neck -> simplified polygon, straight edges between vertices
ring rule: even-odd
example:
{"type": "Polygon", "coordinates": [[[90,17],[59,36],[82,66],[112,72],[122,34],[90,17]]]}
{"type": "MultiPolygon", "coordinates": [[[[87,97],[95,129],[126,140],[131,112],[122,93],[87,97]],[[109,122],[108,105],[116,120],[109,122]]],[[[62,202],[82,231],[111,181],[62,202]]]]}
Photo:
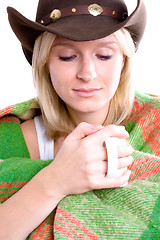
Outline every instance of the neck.
{"type": "Polygon", "coordinates": [[[77,112],[72,109],[68,109],[69,112],[73,123],[76,127],[79,123],[84,122],[94,125],[103,125],[104,122],[107,116],[108,109],[108,105],[107,107],[104,111],[104,109],[100,109],[99,111],[93,112],[77,112]]]}

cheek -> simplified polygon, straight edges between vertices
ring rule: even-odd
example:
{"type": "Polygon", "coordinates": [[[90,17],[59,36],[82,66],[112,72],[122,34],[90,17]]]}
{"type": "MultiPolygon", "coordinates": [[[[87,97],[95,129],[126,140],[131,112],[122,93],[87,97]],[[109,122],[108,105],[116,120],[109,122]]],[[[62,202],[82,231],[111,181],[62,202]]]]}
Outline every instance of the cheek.
{"type": "Polygon", "coordinates": [[[51,78],[52,85],[55,91],[60,98],[63,94],[64,90],[64,84],[61,80],[61,77],[58,75],[52,73],[50,74],[51,78]]]}
{"type": "Polygon", "coordinates": [[[60,85],[61,85],[61,81],[62,77],[61,78],[62,72],[63,71],[59,71],[58,66],[56,64],[52,63],[53,64],[49,64],[49,66],[48,66],[51,79],[52,84],[55,89],[60,85]]]}
{"type": "Polygon", "coordinates": [[[113,61],[112,67],[109,69],[111,70],[112,82],[116,84],[117,83],[119,83],[122,70],[123,66],[123,57],[119,56],[121,57],[116,58],[115,61],[113,61]]]}
{"type": "Polygon", "coordinates": [[[55,70],[53,69],[57,67],[53,67],[53,64],[52,66],[48,66],[51,80],[52,85],[55,91],[59,97],[61,96],[63,91],[61,86],[63,86],[63,84],[61,82],[61,78],[60,74],[57,74],[57,71],[53,71],[55,70]]]}
{"type": "Polygon", "coordinates": [[[55,91],[60,98],[65,102],[66,100],[66,98],[68,94],[67,92],[69,84],[69,79],[67,77],[68,73],[64,71],[64,69],[58,67],[60,66],[57,66],[53,64],[51,64],[53,65],[49,67],[49,69],[52,85],[55,91]]]}
{"type": "Polygon", "coordinates": [[[123,62],[122,58],[119,58],[115,59],[116,60],[110,62],[110,64],[106,69],[105,73],[102,74],[105,76],[106,76],[105,79],[105,83],[107,90],[108,94],[114,95],[114,94],[116,91],[118,87],[120,80],[121,73],[123,66],[123,62]]]}

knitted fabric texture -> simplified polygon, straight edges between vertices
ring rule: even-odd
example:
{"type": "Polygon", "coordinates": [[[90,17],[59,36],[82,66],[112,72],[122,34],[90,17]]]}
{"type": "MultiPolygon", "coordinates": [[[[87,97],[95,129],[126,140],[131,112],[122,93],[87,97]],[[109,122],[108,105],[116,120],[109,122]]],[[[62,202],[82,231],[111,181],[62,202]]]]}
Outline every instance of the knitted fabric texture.
{"type": "MultiPolygon", "coordinates": [[[[136,240],[156,240],[160,239],[160,100],[158,97],[136,93],[133,111],[130,120],[126,126],[126,128],[130,135],[129,141],[135,150],[133,154],[134,161],[130,168],[132,171],[128,185],[122,188],[94,190],[80,195],[72,195],[68,196],[61,201],[56,208],[27,238],[29,240],[53,239],[58,240],[68,239],[99,240],[112,239],[117,240],[121,239],[136,240]]],[[[33,117],[39,108],[34,100],[30,101],[15,105],[5,109],[0,112],[0,159],[5,159],[0,165],[0,204],[5,201],[20,189],[37,173],[42,169],[51,163],[52,160],[44,161],[31,159],[22,134],[20,126],[20,122],[33,117]]]]}

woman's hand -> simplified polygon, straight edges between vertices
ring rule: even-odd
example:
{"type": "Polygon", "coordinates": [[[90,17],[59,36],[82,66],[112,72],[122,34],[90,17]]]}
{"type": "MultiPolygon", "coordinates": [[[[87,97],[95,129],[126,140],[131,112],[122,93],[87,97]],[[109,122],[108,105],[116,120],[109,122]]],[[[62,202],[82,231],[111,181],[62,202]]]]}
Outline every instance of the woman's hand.
{"type": "MultiPolygon", "coordinates": [[[[54,181],[54,186],[57,193],[62,198],[70,194],[78,194],[86,192],[93,189],[109,188],[116,187],[120,187],[128,181],[130,175],[130,171],[126,171],[122,176],[111,178],[106,177],[107,169],[107,151],[104,142],[106,138],[113,137],[117,137],[126,140],[129,136],[124,127],[118,126],[110,125],[106,127],[99,126],[95,126],[85,123],[81,123],[65,140],[62,145],[54,160],[49,167],[53,177],[54,181]]],[[[118,160],[119,158],[118,169],[125,168],[131,164],[133,160],[131,156],[133,150],[131,146],[124,140],[122,145],[117,146],[118,160]]]]}

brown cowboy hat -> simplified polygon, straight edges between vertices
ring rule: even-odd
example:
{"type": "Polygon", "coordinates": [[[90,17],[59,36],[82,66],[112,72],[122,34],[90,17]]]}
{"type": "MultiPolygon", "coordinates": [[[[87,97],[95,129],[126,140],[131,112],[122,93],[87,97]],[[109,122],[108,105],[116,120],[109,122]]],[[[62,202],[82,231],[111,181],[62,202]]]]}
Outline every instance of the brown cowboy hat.
{"type": "Polygon", "coordinates": [[[137,0],[137,5],[132,13],[129,17],[127,9],[125,2],[122,0],[56,0],[39,0],[37,11],[36,22],[31,21],[26,18],[13,8],[9,7],[7,8],[9,20],[11,27],[21,43],[25,55],[30,64],[32,64],[32,56],[34,44],[37,37],[42,33],[46,31],[72,40],[79,41],[87,41],[102,38],[111,34],[123,27],[128,29],[132,37],[135,44],[135,49],[137,50],[140,41],[143,35],[146,23],[146,10],[144,5],[143,0],[137,0]]]}

